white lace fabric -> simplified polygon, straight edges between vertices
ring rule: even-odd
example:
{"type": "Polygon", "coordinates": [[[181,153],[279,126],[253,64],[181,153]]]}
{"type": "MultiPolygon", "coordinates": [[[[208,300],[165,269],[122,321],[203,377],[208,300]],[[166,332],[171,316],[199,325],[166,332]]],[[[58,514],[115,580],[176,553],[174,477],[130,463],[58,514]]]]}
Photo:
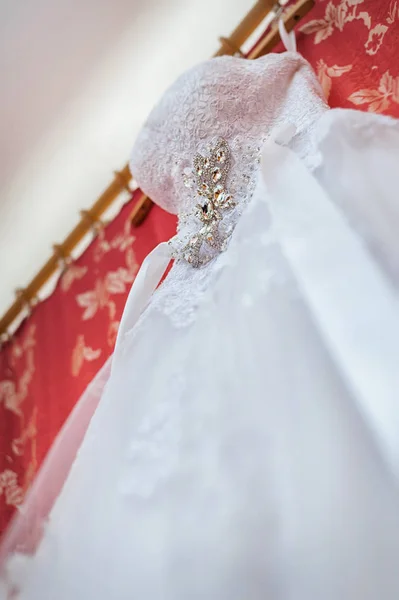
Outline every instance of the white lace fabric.
{"type": "MultiPolygon", "coordinates": [[[[131,156],[130,168],[141,189],[168,212],[178,214],[179,220],[178,234],[182,236],[193,235],[198,224],[186,215],[192,215],[198,199],[194,190],[187,189],[184,183],[185,170],[192,168],[193,157],[199,152],[205,153],[215,139],[220,138],[226,140],[231,150],[232,164],[227,186],[238,206],[223,219],[226,225],[235,225],[251,196],[259,174],[259,163],[256,158],[273,129],[290,122],[295,126],[297,133],[290,145],[311,169],[318,163],[313,133],[318,119],[328,110],[318,81],[309,64],[299,54],[286,52],[282,54],[270,54],[255,61],[226,56],[207,61],[182,75],[165,94],[151,113],[137,140],[131,156]]],[[[190,324],[195,316],[195,309],[208,286],[217,258],[199,272],[186,264],[179,263],[174,266],[169,276],[153,297],[150,307],[160,310],[178,326],[190,324]]]]}
{"type": "Polygon", "coordinates": [[[193,199],[183,182],[184,169],[192,166],[193,158],[200,148],[215,137],[224,138],[232,148],[234,163],[232,177],[236,182],[238,194],[245,194],[246,186],[242,179],[245,153],[259,147],[274,127],[289,120],[295,125],[299,135],[295,143],[301,155],[306,155],[310,148],[306,146],[310,126],[327,108],[319,83],[309,64],[298,53],[268,54],[255,61],[226,56],[209,60],[183,74],[165,94],[149,116],[136,142],[130,161],[131,170],[141,189],[167,211],[180,215],[193,209],[193,199]]]}

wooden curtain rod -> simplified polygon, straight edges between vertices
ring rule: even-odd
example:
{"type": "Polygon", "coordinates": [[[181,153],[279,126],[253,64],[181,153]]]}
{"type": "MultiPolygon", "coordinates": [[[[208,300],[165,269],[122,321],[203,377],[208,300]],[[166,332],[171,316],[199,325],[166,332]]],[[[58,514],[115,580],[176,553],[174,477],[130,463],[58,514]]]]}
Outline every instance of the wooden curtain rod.
{"type": "Polygon", "coordinates": [[[232,55],[236,53],[241,54],[241,47],[269,13],[269,12],[278,5],[278,0],[258,0],[258,1],[247,14],[228,38],[219,38],[221,45],[219,49],[213,56],[232,55]]]}
{"type": "Polygon", "coordinates": [[[79,243],[90,231],[94,224],[100,220],[103,214],[121,192],[128,187],[131,175],[127,164],[122,171],[115,173],[114,180],[88,211],[82,211],[82,217],[80,221],[67,237],[62,244],[55,246],[53,254],[25,289],[18,290],[16,300],[0,320],[0,335],[5,333],[10,325],[29,302],[34,301],[39,291],[57,270],[59,267],[60,259],[69,257],[73,250],[79,243]]]}
{"type": "MultiPolygon", "coordinates": [[[[129,182],[133,179],[127,164],[121,171],[116,172],[113,181],[98,199],[90,210],[81,212],[82,217],[79,223],[61,244],[54,246],[54,253],[25,289],[16,290],[16,300],[0,320],[0,336],[6,334],[9,327],[27,305],[35,301],[40,290],[54,274],[59,267],[60,259],[64,259],[70,256],[73,250],[90,231],[95,223],[100,221],[102,215],[111,205],[121,192],[129,188],[129,182]]],[[[234,31],[229,38],[220,38],[221,46],[214,56],[241,54],[240,48],[271,11],[280,5],[274,0],[258,0],[234,31]]],[[[303,17],[314,5],[314,0],[300,0],[288,12],[284,19],[288,32],[292,29],[297,21],[303,17]]],[[[274,27],[248,57],[252,59],[267,53],[277,44],[280,38],[278,30],[274,27]]],[[[143,194],[136,203],[131,216],[132,224],[136,226],[142,222],[151,207],[152,203],[148,197],[143,194]]]]}
{"type": "MultiPolygon", "coordinates": [[[[312,9],[315,3],[315,0],[301,0],[285,11],[283,20],[287,31],[288,32],[292,31],[297,23],[312,9]]],[[[274,23],[271,27],[269,33],[257,43],[253,50],[247,55],[246,59],[255,59],[270,52],[281,40],[278,27],[278,23],[274,23]]]]}

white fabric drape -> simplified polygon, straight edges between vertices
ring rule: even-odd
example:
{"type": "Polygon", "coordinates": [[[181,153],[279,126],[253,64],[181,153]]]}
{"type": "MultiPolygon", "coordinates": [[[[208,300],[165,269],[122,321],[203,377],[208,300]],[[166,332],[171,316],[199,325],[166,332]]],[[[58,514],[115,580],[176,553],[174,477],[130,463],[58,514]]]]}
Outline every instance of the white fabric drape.
{"type": "MultiPolygon", "coordinates": [[[[382,255],[375,251],[382,229],[367,218],[377,210],[380,199],[372,192],[376,185],[387,191],[382,201],[387,214],[396,214],[398,175],[389,158],[399,152],[398,124],[344,111],[320,121],[320,168],[312,175],[286,146],[293,132],[288,129],[271,136],[262,151],[262,169],[253,198],[238,223],[228,249],[216,262],[212,283],[191,325],[177,328],[166,314],[148,308],[134,328],[139,308],[144,307],[169,258],[164,246],[148,258],[131,292],[110,377],[72,469],[45,529],[43,540],[34,556],[15,555],[9,560],[3,594],[12,581],[21,590],[20,600],[76,600],[143,597],[153,600],[226,599],[322,600],[396,600],[399,594],[399,523],[397,479],[397,411],[394,400],[398,377],[394,367],[399,347],[396,282],[382,255]],[[345,146],[351,169],[370,181],[362,186],[362,215],[369,235],[360,238],[355,211],[335,202],[334,180],[339,180],[350,197],[357,196],[356,176],[347,178],[335,150],[338,140],[345,146]],[[375,124],[373,139],[356,142],[365,127],[375,124]],[[350,122],[344,133],[339,120],[350,122]]],[[[389,254],[394,262],[398,248],[392,241],[389,254]]]]}

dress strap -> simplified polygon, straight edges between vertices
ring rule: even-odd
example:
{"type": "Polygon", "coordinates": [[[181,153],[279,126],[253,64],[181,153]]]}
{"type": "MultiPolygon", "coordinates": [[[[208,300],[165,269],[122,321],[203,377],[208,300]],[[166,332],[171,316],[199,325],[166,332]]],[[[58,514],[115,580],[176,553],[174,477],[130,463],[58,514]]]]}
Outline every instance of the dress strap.
{"type": "Polygon", "coordinates": [[[129,294],[122,317],[115,346],[115,354],[118,352],[122,341],[124,337],[134,326],[137,322],[141,314],[147,305],[151,297],[161,280],[172,258],[170,246],[168,242],[162,242],[151,252],[147,255],[142,264],[131,288],[129,294]]]}
{"type": "Polygon", "coordinates": [[[294,30],[289,33],[287,31],[284,22],[282,18],[280,18],[278,24],[281,40],[286,50],[289,52],[297,53],[297,49],[296,38],[294,30]]]}

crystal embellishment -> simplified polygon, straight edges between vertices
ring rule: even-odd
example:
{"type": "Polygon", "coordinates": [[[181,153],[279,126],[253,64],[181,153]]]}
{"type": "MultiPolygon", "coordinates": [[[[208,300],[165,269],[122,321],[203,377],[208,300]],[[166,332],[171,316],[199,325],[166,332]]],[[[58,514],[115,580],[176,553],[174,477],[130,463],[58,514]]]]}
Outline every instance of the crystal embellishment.
{"type": "Polygon", "coordinates": [[[226,155],[223,149],[222,149],[218,151],[216,155],[216,160],[220,163],[224,163],[226,160],[226,155]]]}
{"type": "Polygon", "coordinates": [[[221,179],[221,172],[219,168],[215,168],[212,172],[212,180],[215,184],[216,183],[221,179]]]}
{"type": "Polygon", "coordinates": [[[221,230],[220,225],[225,211],[231,210],[235,205],[232,195],[226,190],[226,183],[231,163],[231,155],[229,147],[225,140],[221,139],[209,149],[209,155],[205,156],[198,154],[194,157],[193,166],[193,176],[196,181],[197,194],[201,197],[201,202],[196,205],[195,214],[199,222],[197,231],[187,242],[175,258],[182,258],[196,268],[203,266],[212,259],[212,253],[202,251],[205,244],[218,252],[224,251],[231,232],[221,230]]]}

